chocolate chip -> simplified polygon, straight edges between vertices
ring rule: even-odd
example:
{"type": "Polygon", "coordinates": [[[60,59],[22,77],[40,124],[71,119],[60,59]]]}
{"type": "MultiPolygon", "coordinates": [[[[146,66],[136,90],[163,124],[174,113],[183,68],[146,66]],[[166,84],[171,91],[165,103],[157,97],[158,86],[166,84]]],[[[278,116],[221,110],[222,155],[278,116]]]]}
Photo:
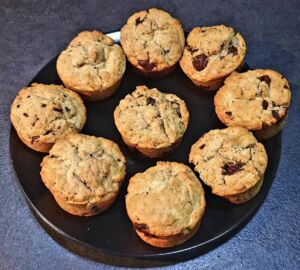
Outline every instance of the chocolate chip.
{"type": "Polygon", "coordinates": [[[121,159],[117,159],[117,162],[121,162],[121,159]]]}
{"type": "Polygon", "coordinates": [[[134,223],[133,225],[135,230],[141,231],[148,230],[149,230],[149,228],[147,224],[143,223],[134,223]]]}
{"type": "Polygon", "coordinates": [[[147,71],[150,71],[152,70],[157,66],[153,63],[149,62],[149,60],[138,60],[138,64],[142,67],[147,71]]]}
{"type": "Polygon", "coordinates": [[[41,107],[43,107],[43,108],[47,106],[47,105],[43,103],[42,102],[41,107]]]}
{"type": "Polygon", "coordinates": [[[203,149],[206,145],[207,144],[203,144],[198,147],[201,149],[203,149]]]}
{"type": "Polygon", "coordinates": [[[21,106],[19,104],[15,106],[18,108],[21,106]]]}
{"type": "Polygon", "coordinates": [[[66,98],[67,98],[67,95],[63,94],[63,97],[66,98]]]}
{"type": "Polygon", "coordinates": [[[236,47],[232,45],[229,47],[228,48],[228,54],[233,54],[233,56],[237,55],[238,53],[238,51],[236,47]]]}
{"type": "Polygon", "coordinates": [[[284,86],[284,89],[289,89],[288,85],[286,83],[284,86]]]}
{"type": "Polygon", "coordinates": [[[265,82],[270,88],[271,79],[268,75],[264,75],[257,78],[262,82],[265,82]]]}
{"type": "Polygon", "coordinates": [[[48,130],[42,135],[47,135],[51,133],[53,131],[51,130],[52,129],[48,130]]]}
{"type": "Polygon", "coordinates": [[[229,116],[232,116],[232,112],[230,111],[226,111],[225,114],[229,116]]]}
{"type": "Polygon", "coordinates": [[[66,111],[69,112],[70,112],[70,109],[67,107],[65,107],[66,111]]]}
{"type": "Polygon", "coordinates": [[[142,19],[139,17],[138,17],[135,22],[135,24],[136,26],[140,24],[145,20],[143,19],[142,19]]]}
{"type": "Polygon", "coordinates": [[[147,97],[147,102],[146,100],[148,106],[149,104],[153,106],[155,105],[156,101],[155,99],[151,97],[147,97]]]}
{"type": "Polygon", "coordinates": [[[279,113],[280,112],[276,110],[272,110],[272,114],[275,119],[276,117],[276,120],[279,120],[280,118],[279,113]]]}
{"type": "Polygon", "coordinates": [[[50,158],[57,158],[59,156],[54,155],[50,155],[50,158]]]}
{"type": "Polygon", "coordinates": [[[165,55],[166,55],[171,51],[168,49],[163,49],[164,56],[165,55]]]}
{"type": "Polygon", "coordinates": [[[145,235],[149,237],[156,238],[158,238],[153,234],[149,233],[149,228],[147,224],[143,223],[133,223],[133,225],[134,229],[138,231],[143,233],[145,235]]]}
{"type": "Polygon", "coordinates": [[[186,45],[186,48],[189,52],[194,53],[198,51],[198,49],[196,48],[194,48],[188,45],[187,47],[186,45]]]}
{"type": "Polygon", "coordinates": [[[255,145],[255,143],[254,143],[247,145],[246,148],[253,148],[255,145]]]}
{"type": "Polygon", "coordinates": [[[173,102],[171,103],[173,108],[175,109],[178,116],[178,117],[182,118],[182,117],[179,104],[177,102],[173,102]]]}
{"type": "Polygon", "coordinates": [[[200,71],[204,69],[207,65],[209,60],[208,58],[205,54],[202,54],[198,55],[192,59],[192,63],[194,67],[197,71],[200,71]]]}
{"type": "Polygon", "coordinates": [[[32,96],[28,95],[27,98],[30,98],[32,96]]]}
{"type": "Polygon", "coordinates": [[[222,168],[222,175],[232,175],[236,173],[237,172],[241,171],[243,166],[246,164],[239,161],[235,163],[231,162],[224,164],[224,166],[222,168]]]}
{"type": "Polygon", "coordinates": [[[96,206],[94,206],[90,209],[93,213],[97,213],[99,210],[100,209],[96,206]]]}
{"type": "Polygon", "coordinates": [[[262,128],[268,128],[269,126],[270,125],[264,122],[262,124],[262,128]]]}
{"type": "Polygon", "coordinates": [[[262,106],[265,111],[267,109],[269,104],[268,101],[264,100],[263,99],[262,106]]]}
{"type": "Polygon", "coordinates": [[[28,114],[27,113],[23,113],[23,116],[28,117],[28,114]]]}
{"type": "Polygon", "coordinates": [[[31,139],[31,143],[32,143],[38,140],[40,136],[33,136],[31,139]]]}
{"type": "Polygon", "coordinates": [[[58,108],[55,108],[54,106],[53,110],[60,113],[63,113],[63,110],[58,108]]]}

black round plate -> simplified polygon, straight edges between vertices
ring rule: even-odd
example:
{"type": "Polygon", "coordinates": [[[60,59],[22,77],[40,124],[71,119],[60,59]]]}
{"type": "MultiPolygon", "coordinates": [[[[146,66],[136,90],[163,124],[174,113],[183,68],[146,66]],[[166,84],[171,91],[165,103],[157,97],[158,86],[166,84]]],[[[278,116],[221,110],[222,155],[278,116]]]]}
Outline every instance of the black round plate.
{"type": "MultiPolygon", "coordinates": [[[[169,75],[163,78],[155,79],[146,78],[134,72],[128,63],[126,72],[120,87],[114,95],[106,100],[92,103],[86,102],[87,112],[87,121],[83,133],[107,138],[116,142],[126,156],[127,166],[127,175],[119,196],[111,208],[105,212],[95,217],[79,217],[68,214],[59,207],[50,193],[40,179],[40,164],[44,155],[27,148],[19,139],[14,129],[11,129],[10,147],[12,161],[21,187],[31,207],[50,227],[63,236],[96,249],[105,254],[122,257],[123,256],[134,258],[150,260],[182,260],[196,256],[223,242],[231,236],[250,219],[265,199],[275,176],[280,156],[281,144],[281,133],[264,143],[268,153],[269,161],[263,185],[258,195],[247,203],[240,205],[234,205],[212,194],[208,188],[204,186],[206,193],[207,207],[202,222],[198,231],[190,240],[176,247],[165,249],[155,248],[143,242],[135,233],[126,212],[124,199],[126,192],[128,181],[135,173],[144,171],[149,167],[155,165],[157,160],[146,158],[128,148],[123,142],[114,124],[113,112],[120,100],[135,89],[136,85],[146,85],[150,87],[156,87],[163,92],[171,92],[185,100],[190,113],[190,123],[182,142],[176,150],[161,160],[176,161],[188,164],[188,155],[192,144],[203,134],[212,129],[224,127],[218,119],[214,111],[213,100],[215,92],[203,91],[194,86],[178,67],[169,75]]],[[[56,58],[54,58],[36,75],[32,82],[61,84],[55,68],[56,58]]]]}

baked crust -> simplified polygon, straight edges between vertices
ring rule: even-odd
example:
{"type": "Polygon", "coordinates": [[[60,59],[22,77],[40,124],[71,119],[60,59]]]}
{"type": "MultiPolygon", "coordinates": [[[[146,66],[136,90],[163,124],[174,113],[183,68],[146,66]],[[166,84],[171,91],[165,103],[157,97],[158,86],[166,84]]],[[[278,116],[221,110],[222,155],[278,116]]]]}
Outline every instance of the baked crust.
{"type": "Polygon", "coordinates": [[[185,104],[185,102],[175,95],[167,93],[162,93],[155,88],[149,89],[145,86],[137,86],[135,91],[122,99],[114,112],[115,125],[121,134],[124,141],[128,146],[136,149],[148,157],[159,157],[172,150],[179,144],[187,128],[189,119],[189,113],[185,104]]]}
{"type": "Polygon", "coordinates": [[[182,56],[185,41],[183,29],[179,21],[166,12],[152,7],[151,9],[138,12],[131,16],[121,30],[121,43],[128,60],[134,67],[144,74],[154,76],[163,76],[169,73],[182,56]]]}
{"type": "Polygon", "coordinates": [[[74,215],[85,216],[90,216],[98,214],[102,212],[111,206],[118,194],[125,175],[125,158],[116,143],[104,138],[91,136],[80,134],[71,134],[57,141],[49,153],[43,160],[41,164],[41,176],[44,183],[50,191],[61,208],[74,215]]]}
{"type": "Polygon", "coordinates": [[[263,145],[257,141],[253,134],[244,128],[236,127],[228,127],[230,128],[212,130],[205,134],[192,146],[189,157],[189,161],[195,165],[195,169],[199,174],[204,183],[211,187],[212,193],[226,198],[235,203],[241,203],[246,201],[253,197],[259,190],[262,184],[258,184],[262,179],[267,166],[268,160],[267,154],[263,145]]]}
{"type": "Polygon", "coordinates": [[[195,234],[198,228],[205,210],[205,201],[204,192],[200,182],[190,168],[182,163],[172,162],[158,162],[156,166],[149,168],[145,172],[136,174],[130,179],[128,187],[128,192],[126,196],[126,207],[128,215],[133,224],[135,230],[142,240],[154,246],[166,248],[180,244],[187,240],[195,234]]]}
{"type": "Polygon", "coordinates": [[[246,51],[246,44],[240,33],[236,33],[233,28],[222,25],[206,27],[196,27],[190,32],[187,38],[187,46],[185,47],[183,55],[180,61],[180,66],[184,72],[198,87],[209,90],[217,90],[222,85],[225,78],[231,73],[242,66],[246,51]]]}
{"type": "Polygon", "coordinates": [[[69,133],[77,132],[81,131],[86,121],[86,109],[82,100],[78,94],[60,85],[49,85],[34,83],[29,87],[22,88],[16,97],[11,107],[11,120],[13,125],[16,130],[19,137],[26,145],[34,150],[42,152],[48,152],[57,139],[69,133]]]}
{"type": "Polygon", "coordinates": [[[87,100],[100,100],[108,97],[114,93],[118,87],[126,69],[126,59],[122,49],[119,45],[114,44],[114,40],[100,32],[94,31],[85,31],[80,33],[72,40],[68,46],[59,56],[57,60],[57,71],[59,76],[65,85],[69,88],[80,93],[85,96],[87,100]]]}
{"type": "Polygon", "coordinates": [[[258,69],[241,73],[233,72],[226,80],[224,85],[217,93],[214,99],[215,111],[221,121],[228,126],[240,126],[250,130],[255,131],[259,138],[267,139],[275,135],[278,131],[282,129],[287,114],[291,99],[291,91],[287,80],[278,72],[271,70],[258,69]]]}

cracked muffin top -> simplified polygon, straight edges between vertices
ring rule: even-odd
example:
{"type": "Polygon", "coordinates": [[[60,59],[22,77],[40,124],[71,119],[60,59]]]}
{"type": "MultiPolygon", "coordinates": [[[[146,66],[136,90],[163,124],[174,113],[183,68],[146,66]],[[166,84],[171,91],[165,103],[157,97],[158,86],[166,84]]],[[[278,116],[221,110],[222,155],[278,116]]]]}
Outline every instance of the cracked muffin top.
{"type": "Polygon", "coordinates": [[[69,203],[81,203],[83,204],[109,200],[114,197],[119,190],[125,175],[125,159],[117,144],[105,138],[91,136],[80,134],[69,134],[64,138],[56,142],[50,151],[48,156],[44,158],[41,164],[41,172],[42,180],[53,195],[63,199],[69,203]]]}
{"type": "Polygon", "coordinates": [[[271,126],[282,120],[286,116],[291,98],[291,91],[287,80],[278,72],[271,70],[258,69],[242,73],[235,72],[226,79],[224,86],[219,89],[214,99],[215,109],[218,116],[223,123],[229,126],[240,126],[252,130],[259,130],[263,128],[271,126]]]}
{"type": "Polygon", "coordinates": [[[166,12],[152,7],[151,9],[138,12],[132,15],[128,20],[126,25],[121,30],[121,43],[128,60],[136,67],[141,70],[146,72],[161,71],[172,66],[178,62],[182,55],[185,41],[183,29],[179,21],[166,12]]]}
{"type": "Polygon", "coordinates": [[[114,44],[114,40],[100,32],[94,31],[85,31],[78,34],[70,43],[66,49],[59,56],[57,60],[57,71],[61,79],[66,86],[77,91],[102,91],[116,84],[122,77],[125,71],[126,65],[126,59],[122,49],[119,45],[114,44]]]}
{"type": "Polygon", "coordinates": [[[26,87],[20,90],[13,103],[11,109],[11,121],[19,136],[24,140],[30,144],[39,143],[53,143],[59,138],[68,133],[80,131],[84,126],[86,119],[86,109],[79,95],[78,94],[59,85],[48,85],[33,83],[30,87],[26,87]]]}
{"type": "Polygon", "coordinates": [[[189,157],[189,161],[195,165],[195,170],[200,174],[200,178],[209,186],[212,188],[212,193],[222,196],[235,195],[246,191],[257,184],[263,177],[267,165],[268,159],[264,146],[256,140],[252,133],[245,129],[240,127],[228,127],[230,128],[212,130],[205,134],[192,146],[189,157]]]}
{"type": "Polygon", "coordinates": [[[134,229],[147,235],[157,237],[166,237],[188,232],[194,229],[200,221],[205,209],[205,202],[204,191],[199,180],[191,169],[187,166],[183,164],[175,162],[158,162],[156,166],[149,168],[145,172],[136,174],[130,179],[128,187],[128,192],[126,196],[126,207],[129,217],[133,223],[134,229]]]}
{"type": "Polygon", "coordinates": [[[181,67],[188,76],[195,81],[206,82],[226,76],[238,68],[243,62],[246,51],[246,45],[244,39],[240,34],[235,32],[233,28],[222,25],[206,27],[196,27],[190,32],[187,38],[187,44],[184,50],[183,56],[180,62],[181,67]]]}
{"type": "Polygon", "coordinates": [[[189,113],[185,104],[185,102],[175,95],[167,93],[162,93],[155,88],[149,89],[145,86],[137,86],[135,91],[125,97],[116,108],[114,113],[115,123],[124,140],[128,142],[132,145],[137,145],[141,147],[156,148],[160,148],[169,146],[177,142],[184,134],[187,128],[189,119],[189,113]]]}

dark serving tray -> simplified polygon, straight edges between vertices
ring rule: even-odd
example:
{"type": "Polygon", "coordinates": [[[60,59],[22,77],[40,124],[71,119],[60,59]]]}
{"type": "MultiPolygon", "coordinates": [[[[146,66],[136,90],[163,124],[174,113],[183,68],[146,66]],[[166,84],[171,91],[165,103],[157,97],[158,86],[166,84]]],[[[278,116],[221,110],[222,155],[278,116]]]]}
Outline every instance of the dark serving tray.
{"type": "MultiPolygon", "coordinates": [[[[269,140],[264,142],[269,158],[269,163],[266,171],[263,185],[259,194],[247,203],[240,205],[231,204],[225,200],[211,194],[209,188],[205,187],[207,206],[202,222],[198,231],[190,240],[176,247],[164,249],[153,247],[143,242],[135,233],[126,212],[124,199],[126,192],[128,181],[135,173],[143,171],[155,164],[157,160],[164,160],[182,162],[189,165],[188,156],[191,145],[203,134],[212,129],[224,127],[214,112],[213,99],[215,93],[198,89],[185,75],[178,66],[171,74],[163,78],[155,79],[146,78],[134,72],[128,63],[126,72],[120,87],[114,95],[106,100],[97,102],[85,102],[87,109],[87,122],[82,133],[108,138],[116,142],[120,147],[126,158],[127,164],[127,174],[119,196],[111,208],[99,215],[92,217],[79,217],[68,214],[59,207],[50,193],[40,179],[40,164],[44,155],[28,148],[20,141],[14,129],[11,129],[10,142],[11,159],[16,172],[19,185],[33,211],[49,226],[62,237],[72,240],[107,255],[140,259],[160,261],[174,261],[183,260],[197,256],[224,242],[246,224],[258,209],[266,197],[276,173],[280,157],[281,145],[281,133],[269,140]],[[115,126],[113,118],[113,111],[121,99],[134,90],[136,85],[146,85],[150,87],[156,87],[163,92],[171,92],[185,100],[190,113],[190,120],[188,129],[179,147],[169,155],[161,159],[149,159],[128,148],[123,142],[115,126]]],[[[56,72],[56,58],[54,58],[33,78],[32,82],[62,84],[56,72]]],[[[119,31],[110,34],[115,40],[119,42],[119,31]]]]}

